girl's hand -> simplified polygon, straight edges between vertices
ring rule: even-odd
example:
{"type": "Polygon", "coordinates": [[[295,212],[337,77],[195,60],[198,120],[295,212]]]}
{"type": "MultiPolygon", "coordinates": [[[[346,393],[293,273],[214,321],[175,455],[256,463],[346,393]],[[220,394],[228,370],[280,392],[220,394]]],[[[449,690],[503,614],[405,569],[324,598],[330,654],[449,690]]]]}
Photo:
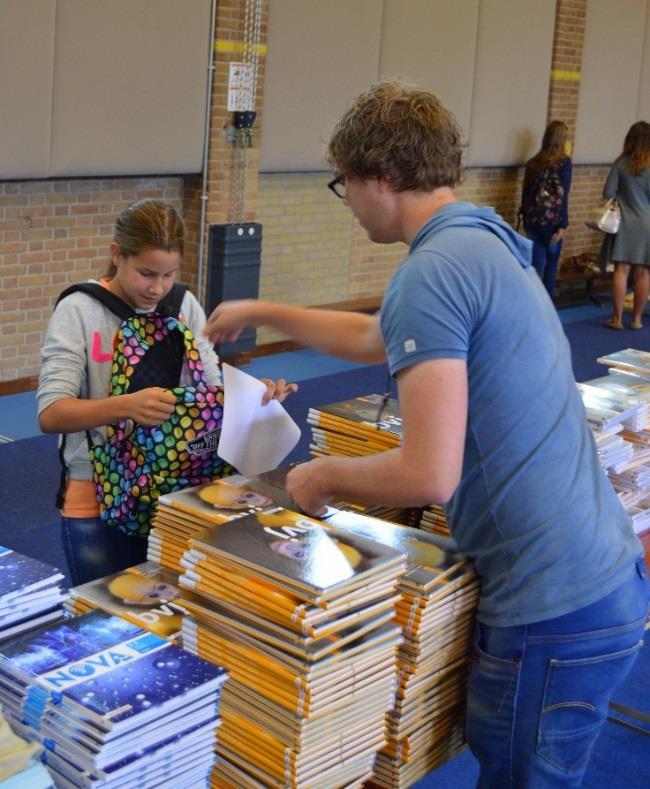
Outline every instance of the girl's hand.
{"type": "Polygon", "coordinates": [[[551,245],[554,245],[564,238],[565,232],[565,228],[558,228],[555,233],[551,236],[550,241],[551,245]]]}
{"type": "Polygon", "coordinates": [[[278,379],[276,382],[271,379],[262,378],[261,380],[267,388],[262,400],[262,405],[265,405],[274,399],[282,403],[288,394],[298,392],[298,385],[294,383],[286,383],[285,379],[278,379]]]}
{"type": "Polygon", "coordinates": [[[134,393],[123,395],[124,399],[128,397],[126,418],[130,418],[136,423],[146,426],[152,426],[160,424],[172,414],[176,405],[176,396],[168,390],[158,387],[150,387],[134,393]]]}

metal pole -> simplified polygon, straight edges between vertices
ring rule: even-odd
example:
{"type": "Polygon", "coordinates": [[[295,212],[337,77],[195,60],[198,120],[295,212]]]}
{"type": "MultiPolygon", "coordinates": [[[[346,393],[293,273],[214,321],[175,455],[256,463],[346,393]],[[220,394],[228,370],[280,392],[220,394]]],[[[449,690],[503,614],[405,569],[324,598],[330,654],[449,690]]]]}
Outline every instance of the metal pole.
{"type": "Polygon", "coordinates": [[[199,226],[199,244],[197,274],[198,283],[197,288],[197,298],[202,305],[204,297],[204,277],[203,273],[204,265],[207,203],[208,197],[207,185],[208,181],[208,162],[211,116],[212,90],[215,67],[215,39],[217,0],[212,0],[211,7],[208,71],[207,80],[203,151],[202,176],[202,183],[200,199],[201,203],[199,226]]]}

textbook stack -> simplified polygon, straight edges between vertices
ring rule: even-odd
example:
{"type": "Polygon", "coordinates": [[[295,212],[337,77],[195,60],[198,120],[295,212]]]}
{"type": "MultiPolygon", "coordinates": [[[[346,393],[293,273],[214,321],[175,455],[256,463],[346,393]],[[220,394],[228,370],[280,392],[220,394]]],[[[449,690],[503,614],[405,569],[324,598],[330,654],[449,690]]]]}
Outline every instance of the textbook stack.
{"type": "Polygon", "coordinates": [[[25,739],[38,741],[45,746],[44,759],[58,787],[129,787],[165,787],[176,789],[195,787],[206,781],[213,762],[220,688],[225,678],[224,670],[125,620],[95,611],[49,626],[4,644],[0,650],[0,699],[13,730],[25,739]]]}
{"type": "Polygon", "coordinates": [[[191,539],[191,547],[182,560],[186,570],[179,582],[204,597],[203,605],[187,602],[188,615],[183,619],[183,639],[188,649],[225,667],[231,676],[223,694],[222,719],[212,785],[222,787],[308,787],[359,786],[370,777],[376,752],[385,744],[385,715],[394,705],[396,682],[396,653],[401,631],[393,622],[399,597],[394,589],[405,568],[404,555],[384,545],[326,525],[284,509],[275,508],[255,513],[217,527],[191,539]]]}
{"type": "MultiPolygon", "coordinates": [[[[257,493],[250,488],[251,480],[240,475],[235,475],[193,487],[184,489],[160,497],[148,541],[147,559],[177,572],[182,572],[181,558],[189,546],[191,538],[203,530],[244,516],[258,508],[271,506],[278,502],[266,493],[257,493]]],[[[269,489],[274,497],[280,494],[281,487],[266,483],[258,483],[260,490],[269,489]]]]}
{"type": "Polygon", "coordinates": [[[611,428],[609,432],[595,430],[594,434],[602,461],[616,492],[631,518],[635,533],[640,534],[650,529],[650,353],[629,349],[598,358],[598,362],[608,366],[608,375],[588,381],[586,385],[590,394],[598,393],[599,402],[611,411],[618,411],[620,418],[611,428]]]}
{"type": "Polygon", "coordinates": [[[456,754],[464,745],[464,718],[467,677],[472,646],[475,613],[479,592],[478,580],[468,560],[458,553],[452,541],[426,534],[419,530],[386,523],[351,513],[329,509],[325,520],[340,529],[390,546],[407,556],[408,566],[397,587],[401,597],[397,607],[397,621],[402,629],[403,640],[398,651],[398,686],[396,704],[387,717],[387,743],[377,756],[372,782],[382,787],[407,787],[456,754]]]}
{"type": "Polygon", "coordinates": [[[434,504],[427,507],[423,508],[419,525],[419,528],[425,531],[445,537],[449,537],[450,533],[446,517],[444,512],[444,508],[440,505],[434,504]]]}
{"type": "Polygon", "coordinates": [[[66,595],[61,584],[65,576],[53,567],[7,548],[0,546],[0,643],[41,625],[61,618],[63,614],[63,605],[66,595]]]}
{"type": "MultiPolygon", "coordinates": [[[[309,453],[314,457],[333,455],[347,457],[367,456],[399,446],[402,434],[402,424],[397,400],[377,394],[370,394],[309,409],[307,421],[311,427],[312,439],[309,453]]],[[[435,523],[437,533],[449,535],[443,510],[434,506],[425,509],[388,507],[379,505],[367,505],[357,502],[336,502],[335,507],[356,511],[369,516],[409,526],[427,528],[435,523]]]]}
{"type": "Polygon", "coordinates": [[[311,426],[312,438],[310,449],[312,456],[328,455],[351,456],[355,457],[375,454],[398,446],[402,435],[402,424],[397,400],[376,394],[369,395],[308,409],[307,422],[311,426]]]}
{"type": "Polygon", "coordinates": [[[181,629],[184,599],[194,597],[191,592],[178,586],[178,573],[148,561],[117,573],[71,588],[64,607],[68,614],[75,616],[97,609],[125,619],[175,643],[181,644],[181,629]]]}

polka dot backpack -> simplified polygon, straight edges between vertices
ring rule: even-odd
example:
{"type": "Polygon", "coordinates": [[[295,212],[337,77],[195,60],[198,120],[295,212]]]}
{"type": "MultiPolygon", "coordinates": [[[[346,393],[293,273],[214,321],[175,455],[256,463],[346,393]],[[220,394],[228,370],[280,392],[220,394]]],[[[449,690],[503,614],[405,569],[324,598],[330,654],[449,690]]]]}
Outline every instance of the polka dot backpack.
{"type": "Polygon", "coordinates": [[[146,427],[125,419],[107,426],[105,443],[93,445],[87,432],[94,482],[103,520],[109,525],[129,534],[144,535],[148,534],[159,496],[186,487],[195,486],[232,471],[217,455],[216,448],[221,426],[223,406],[223,388],[205,384],[202,361],[191,330],[177,317],[186,287],[176,283],[166,298],[158,304],[156,312],[140,314],[105,288],[95,283],[81,283],[65,290],[58,300],[72,292],[81,290],[98,299],[123,319],[115,338],[112,365],[110,395],[119,395],[153,386],[167,388],[176,395],[176,407],[171,416],[159,425],[146,427]],[[189,374],[191,385],[179,386],[183,364],[189,374]]]}

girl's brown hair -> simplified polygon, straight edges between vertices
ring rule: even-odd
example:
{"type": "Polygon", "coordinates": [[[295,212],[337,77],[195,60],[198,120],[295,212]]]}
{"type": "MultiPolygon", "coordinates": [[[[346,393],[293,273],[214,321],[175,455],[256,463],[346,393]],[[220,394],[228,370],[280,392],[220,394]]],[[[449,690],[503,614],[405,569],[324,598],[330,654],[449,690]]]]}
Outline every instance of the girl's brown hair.
{"type": "MultiPolygon", "coordinates": [[[[176,251],[183,255],[184,249],[184,224],[177,210],[169,203],[159,200],[144,198],[129,205],[117,218],[114,231],[113,240],[119,246],[121,254],[125,257],[135,256],[149,249],[158,249],[170,252],[176,251]]],[[[112,279],[116,271],[115,265],[111,262],[106,277],[112,279]]]]}
{"type": "Polygon", "coordinates": [[[646,167],[650,166],[650,124],[644,121],[638,121],[631,126],[625,138],[622,155],[627,159],[627,165],[629,172],[633,175],[639,175],[646,167]]]}
{"type": "Polygon", "coordinates": [[[565,147],[568,135],[568,126],[562,121],[552,121],[547,127],[543,136],[541,148],[526,164],[524,182],[524,186],[536,179],[545,169],[556,164],[566,157],[565,147]]]}

